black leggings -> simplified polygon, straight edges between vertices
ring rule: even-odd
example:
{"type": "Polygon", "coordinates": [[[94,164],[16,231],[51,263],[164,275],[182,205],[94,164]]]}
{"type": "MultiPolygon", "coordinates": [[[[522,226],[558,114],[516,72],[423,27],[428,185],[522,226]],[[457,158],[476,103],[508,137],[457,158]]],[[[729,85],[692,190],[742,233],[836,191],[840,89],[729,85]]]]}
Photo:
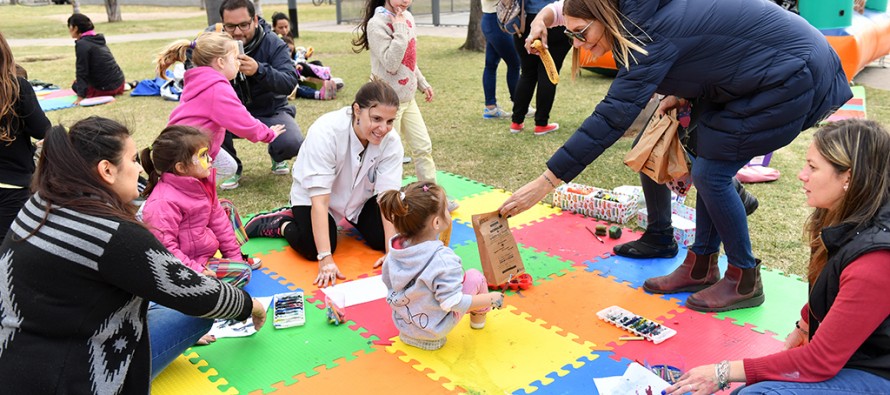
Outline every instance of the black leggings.
{"type": "MultiPolygon", "coordinates": [[[[292,206],[294,220],[284,228],[283,235],[293,249],[307,260],[316,261],[318,253],[312,230],[311,206],[292,206]]],[[[376,194],[368,200],[363,207],[356,223],[349,221],[358,231],[369,246],[375,250],[385,251],[385,236],[381,214],[377,201],[376,194]]],[[[331,249],[332,253],[336,251],[337,239],[337,225],[332,215],[328,214],[328,226],[331,249]]]]}
{"type": "MultiPolygon", "coordinates": [[[[521,37],[513,36],[514,44],[519,54],[521,63],[521,74],[513,96],[514,102],[512,122],[520,124],[524,122],[524,118],[528,112],[528,108],[537,86],[535,126],[548,126],[551,111],[555,98],[556,86],[550,82],[543,64],[538,55],[528,54],[525,48],[525,41],[528,36],[528,27],[521,37]]],[[[547,36],[548,49],[558,71],[561,69],[564,60],[572,44],[563,33],[564,27],[560,26],[548,29],[547,36]]],[[[529,26],[537,14],[527,14],[526,26],[529,26]]]]}

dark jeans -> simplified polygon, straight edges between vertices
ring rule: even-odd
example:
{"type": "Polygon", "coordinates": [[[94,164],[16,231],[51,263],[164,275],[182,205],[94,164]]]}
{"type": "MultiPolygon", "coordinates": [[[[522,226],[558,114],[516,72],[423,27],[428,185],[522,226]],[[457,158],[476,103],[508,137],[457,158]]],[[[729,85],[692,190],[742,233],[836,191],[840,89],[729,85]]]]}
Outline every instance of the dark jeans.
{"type": "Polygon", "coordinates": [[[890,380],[865,371],[853,369],[841,369],[835,377],[821,382],[801,382],[767,381],[761,382],[748,386],[741,387],[733,391],[731,395],[751,395],[758,394],[781,395],[818,395],[841,394],[890,394],[890,380]]]}
{"type": "MultiPolygon", "coordinates": [[[[551,111],[554,101],[557,86],[550,82],[543,64],[538,55],[528,54],[525,48],[525,41],[528,36],[528,27],[521,37],[513,36],[514,45],[520,57],[521,69],[520,77],[514,93],[514,104],[512,118],[512,122],[522,124],[526,115],[532,98],[537,89],[536,102],[535,125],[540,126],[548,125],[551,111]]],[[[548,29],[547,38],[549,51],[557,69],[560,70],[563,62],[572,44],[563,33],[564,27],[560,26],[548,29]]],[[[527,14],[526,26],[529,26],[537,14],[527,14]]]]}
{"type": "Polygon", "coordinates": [[[497,105],[496,88],[497,70],[501,60],[505,61],[507,68],[506,81],[511,102],[514,98],[514,92],[520,76],[520,59],[510,35],[501,30],[498,23],[496,13],[483,13],[481,20],[481,30],[486,39],[485,62],[482,79],[486,106],[497,105]]]}
{"type": "MultiPolygon", "coordinates": [[[[284,228],[283,235],[293,249],[307,260],[316,261],[318,253],[312,229],[311,206],[292,206],[294,220],[284,228]]],[[[386,241],[380,209],[377,202],[376,194],[368,200],[363,207],[356,223],[350,222],[358,231],[369,246],[377,251],[385,251],[386,241]]],[[[332,254],[336,251],[337,237],[337,224],[333,217],[328,213],[328,228],[332,254]]]]}
{"type": "Polygon", "coordinates": [[[12,189],[0,188],[0,243],[2,243],[11,225],[19,212],[30,197],[30,192],[28,188],[16,189],[12,189]]]}
{"type": "MultiPolygon", "coordinates": [[[[285,127],[285,131],[268,145],[268,152],[272,160],[276,162],[281,162],[296,157],[303,140],[302,132],[295,120],[295,108],[292,104],[279,109],[273,116],[267,117],[263,117],[255,116],[259,121],[270,127],[277,124],[283,124],[285,127]]],[[[225,149],[235,160],[237,164],[237,175],[242,174],[243,168],[241,160],[237,157],[237,152],[234,146],[233,139],[239,137],[226,130],[226,135],[221,148],[225,149]]]]}

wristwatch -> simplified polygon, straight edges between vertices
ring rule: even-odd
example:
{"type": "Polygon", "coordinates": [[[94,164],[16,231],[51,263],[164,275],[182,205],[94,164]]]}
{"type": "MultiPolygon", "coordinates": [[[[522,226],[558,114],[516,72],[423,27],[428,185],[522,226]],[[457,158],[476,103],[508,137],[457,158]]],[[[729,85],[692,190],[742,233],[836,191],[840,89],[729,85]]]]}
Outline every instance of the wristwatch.
{"type": "Polygon", "coordinates": [[[332,256],[332,252],[330,251],[323,251],[325,252],[320,252],[317,256],[317,261],[320,261],[329,256],[332,256]]]}

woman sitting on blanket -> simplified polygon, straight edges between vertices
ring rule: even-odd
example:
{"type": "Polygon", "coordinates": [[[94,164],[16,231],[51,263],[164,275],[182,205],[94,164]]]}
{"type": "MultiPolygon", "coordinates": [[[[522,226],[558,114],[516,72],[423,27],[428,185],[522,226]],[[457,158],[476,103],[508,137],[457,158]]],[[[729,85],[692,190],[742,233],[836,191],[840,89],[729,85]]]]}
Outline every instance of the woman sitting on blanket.
{"type": "Polygon", "coordinates": [[[729,382],[746,382],[747,386],[733,392],[742,394],[890,393],[890,302],[885,287],[890,281],[890,183],[890,164],[886,156],[890,149],[890,133],[873,121],[849,120],[827,126],[817,131],[806,155],[806,164],[797,176],[802,181],[808,204],[815,208],[806,225],[811,252],[808,270],[809,290],[808,302],[801,310],[801,315],[785,342],[785,351],[763,357],[721,362],[692,369],[665,392],[672,394],[709,394],[729,387],[729,382]]]}
{"type": "MultiPolygon", "coordinates": [[[[255,216],[246,224],[246,231],[249,237],[284,237],[293,249],[310,261],[318,261],[319,273],[314,283],[322,287],[335,284],[336,280],[345,278],[334,260],[337,241],[337,223],[345,219],[357,229],[366,243],[376,250],[385,251],[386,242],[396,233],[392,223],[381,216],[377,196],[388,190],[399,189],[401,185],[403,148],[398,133],[391,133],[400,101],[394,90],[382,81],[374,80],[363,85],[358,91],[352,105],[323,115],[311,126],[294,165],[290,207],[255,216]]],[[[373,267],[379,267],[384,260],[382,256],[373,267]]]]}
{"type": "Polygon", "coordinates": [[[77,13],[70,16],[67,21],[68,30],[71,37],[75,39],[76,67],[76,78],[72,86],[78,97],[75,104],[79,103],[82,99],[100,96],[114,96],[122,94],[126,87],[124,75],[107,45],[104,35],[95,33],[93,24],[87,15],[77,13]]]}

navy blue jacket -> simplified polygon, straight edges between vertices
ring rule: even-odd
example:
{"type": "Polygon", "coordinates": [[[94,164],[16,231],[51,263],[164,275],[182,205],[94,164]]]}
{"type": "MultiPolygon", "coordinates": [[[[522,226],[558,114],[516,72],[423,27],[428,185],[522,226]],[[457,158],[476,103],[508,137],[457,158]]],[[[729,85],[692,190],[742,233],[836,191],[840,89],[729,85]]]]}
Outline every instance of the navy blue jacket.
{"type": "Polygon", "coordinates": [[[633,34],[644,41],[648,56],[636,53],[629,70],[619,65],[619,71],[606,96],[578,129],[547,163],[548,168],[562,180],[569,181],[619,139],[655,93],[705,101],[710,104],[699,118],[696,151],[699,156],[713,160],[740,161],[771,152],[790,143],[801,131],[810,127],[851,98],[852,94],[838,57],[821,33],[797,15],[786,11],[766,0],[619,0],[619,10],[638,26],[624,22],[633,34]]]}
{"type": "Polygon", "coordinates": [[[247,77],[250,89],[251,101],[246,107],[253,116],[266,117],[272,116],[281,109],[289,106],[287,97],[296,87],[299,81],[295,66],[290,57],[290,51],[287,45],[275,33],[271,32],[271,27],[260,17],[259,24],[254,40],[261,40],[255,44],[251,42],[247,51],[247,55],[253,58],[258,64],[257,72],[253,76],[247,77]]]}

